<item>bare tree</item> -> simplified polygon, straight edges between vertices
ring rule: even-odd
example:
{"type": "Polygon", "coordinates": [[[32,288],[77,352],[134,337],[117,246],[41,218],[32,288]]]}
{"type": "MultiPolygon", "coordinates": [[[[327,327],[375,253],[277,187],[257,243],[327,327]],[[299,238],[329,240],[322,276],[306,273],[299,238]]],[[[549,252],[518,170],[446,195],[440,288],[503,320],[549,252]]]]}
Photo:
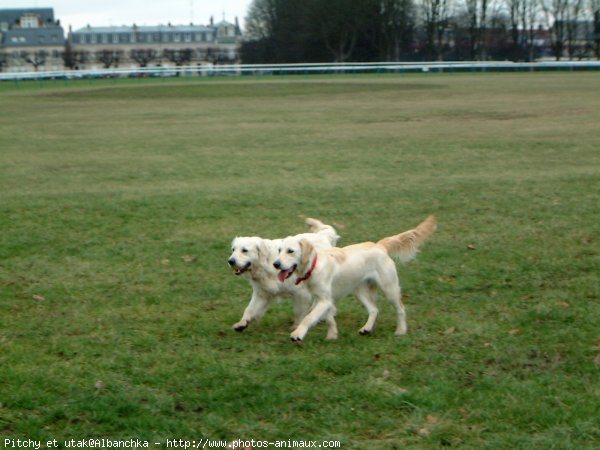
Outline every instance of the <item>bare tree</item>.
{"type": "MultiPolygon", "coordinates": [[[[189,49],[167,49],[163,50],[163,57],[169,61],[173,63],[178,67],[182,66],[190,62],[193,56],[193,50],[188,48],[189,49]]],[[[180,76],[180,71],[177,69],[176,76],[180,76]]]]}
{"type": "Polygon", "coordinates": [[[380,18],[381,40],[374,45],[379,49],[380,57],[388,61],[399,61],[403,53],[409,50],[412,44],[414,35],[414,10],[412,0],[381,0],[380,18]]]}
{"type": "Polygon", "coordinates": [[[212,47],[208,47],[204,52],[203,57],[204,61],[206,61],[210,63],[215,63],[217,59],[217,52],[212,47]]]}
{"type": "Polygon", "coordinates": [[[249,7],[246,19],[246,30],[245,35],[248,40],[258,40],[271,38],[273,35],[273,27],[276,22],[277,16],[276,0],[253,0],[249,7]]]}
{"type": "Polygon", "coordinates": [[[135,61],[142,67],[146,67],[149,62],[156,60],[158,56],[158,52],[153,49],[133,49],[130,53],[131,58],[135,61]]]}
{"type": "Polygon", "coordinates": [[[451,5],[450,0],[420,0],[419,6],[425,31],[425,47],[428,58],[433,59],[441,60],[443,55],[444,35],[448,25],[451,5]]]}
{"type": "Polygon", "coordinates": [[[506,9],[509,17],[511,42],[513,49],[513,60],[524,59],[531,62],[534,58],[535,36],[536,28],[539,22],[539,0],[505,0],[506,4],[506,9]]]}
{"type": "Polygon", "coordinates": [[[113,65],[117,68],[122,56],[123,51],[115,50],[104,49],[96,53],[96,60],[101,63],[102,63],[104,68],[109,68],[113,65]]]}
{"type": "Polygon", "coordinates": [[[596,58],[600,60],[600,0],[590,0],[590,10],[592,18],[593,28],[593,36],[594,34],[593,43],[593,50],[596,58]]]}
{"type": "Polygon", "coordinates": [[[310,4],[311,18],[325,46],[332,56],[335,62],[346,62],[352,55],[362,30],[361,24],[364,23],[364,19],[369,16],[368,11],[370,3],[364,0],[354,0],[351,2],[344,0],[313,0],[310,4]]]}
{"type": "Polygon", "coordinates": [[[524,48],[526,55],[526,59],[531,62],[535,57],[534,53],[535,49],[535,31],[540,19],[540,0],[523,0],[523,4],[520,15],[520,26],[524,33],[525,37],[523,41],[524,48]]]}
{"type": "Polygon", "coordinates": [[[583,0],[570,0],[567,7],[566,22],[566,46],[568,55],[570,59],[575,58],[580,50],[579,45],[580,21],[583,10],[583,0]]]}
{"type": "Polygon", "coordinates": [[[470,55],[472,59],[484,60],[488,59],[488,24],[492,0],[465,0],[465,5],[466,15],[468,22],[468,31],[470,55]]]}
{"type": "Polygon", "coordinates": [[[36,73],[39,67],[45,64],[48,56],[48,52],[44,50],[39,50],[32,53],[25,51],[21,52],[20,55],[21,59],[22,59],[33,66],[36,73]]]}
{"type": "Polygon", "coordinates": [[[8,57],[6,53],[2,52],[0,52],[0,71],[1,73],[4,69],[4,68],[8,63],[8,57]]]}
{"type": "Polygon", "coordinates": [[[544,14],[546,27],[551,31],[551,46],[557,61],[562,58],[564,51],[566,36],[566,28],[568,17],[569,0],[542,0],[542,7],[544,14]]]}
{"type": "Polygon", "coordinates": [[[512,59],[515,61],[521,59],[521,50],[522,34],[520,30],[520,17],[523,6],[524,0],[506,0],[506,7],[509,18],[510,26],[510,32],[512,51],[512,59]]]}
{"type": "Polygon", "coordinates": [[[193,50],[188,48],[186,49],[165,49],[163,52],[163,56],[168,60],[173,63],[177,66],[181,66],[191,61],[193,54],[193,50]]]}

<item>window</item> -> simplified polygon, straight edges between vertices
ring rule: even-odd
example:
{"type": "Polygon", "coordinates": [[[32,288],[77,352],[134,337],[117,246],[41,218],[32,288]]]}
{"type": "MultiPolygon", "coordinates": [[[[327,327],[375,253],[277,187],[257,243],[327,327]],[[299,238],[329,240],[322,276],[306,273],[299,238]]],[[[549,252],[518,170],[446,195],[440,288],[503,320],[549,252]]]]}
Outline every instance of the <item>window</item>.
{"type": "Polygon", "coordinates": [[[102,34],[101,37],[102,43],[104,44],[108,43],[108,34],[102,34]]]}
{"type": "Polygon", "coordinates": [[[20,27],[23,28],[38,28],[39,24],[39,19],[37,16],[33,15],[23,15],[20,20],[20,27]]]}
{"type": "Polygon", "coordinates": [[[91,44],[96,44],[97,42],[97,35],[93,34],[91,34],[90,39],[91,44]]]}
{"type": "Polygon", "coordinates": [[[184,41],[187,42],[191,42],[192,40],[192,34],[190,33],[186,33],[184,36],[184,41]]]}
{"type": "Polygon", "coordinates": [[[117,44],[119,43],[119,35],[115,33],[114,35],[113,33],[112,39],[112,43],[117,44]]]}
{"type": "Polygon", "coordinates": [[[179,42],[181,41],[181,37],[180,33],[174,33],[174,42],[179,42]]]}

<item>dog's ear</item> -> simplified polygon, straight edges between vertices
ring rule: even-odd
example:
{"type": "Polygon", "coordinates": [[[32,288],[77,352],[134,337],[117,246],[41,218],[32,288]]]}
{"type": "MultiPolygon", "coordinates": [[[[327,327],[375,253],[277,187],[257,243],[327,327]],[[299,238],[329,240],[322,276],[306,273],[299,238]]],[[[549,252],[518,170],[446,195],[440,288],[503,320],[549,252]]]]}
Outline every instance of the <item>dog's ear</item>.
{"type": "Polygon", "coordinates": [[[261,239],[256,242],[256,250],[258,258],[263,264],[267,264],[268,262],[269,252],[270,254],[269,249],[265,241],[261,239]]]}
{"type": "Polygon", "coordinates": [[[304,239],[305,240],[300,241],[300,247],[302,254],[301,253],[300,270],[302,274],[309,270],[310,265],[315,255],[316,251],[314,247],[308,240],[304,239]]]}

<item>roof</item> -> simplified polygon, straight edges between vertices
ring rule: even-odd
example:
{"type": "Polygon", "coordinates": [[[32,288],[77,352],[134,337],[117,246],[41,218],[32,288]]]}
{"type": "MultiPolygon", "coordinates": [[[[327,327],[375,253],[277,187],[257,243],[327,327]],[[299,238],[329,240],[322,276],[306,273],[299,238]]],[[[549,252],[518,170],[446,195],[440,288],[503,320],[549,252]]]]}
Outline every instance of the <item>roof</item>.
{"type": "Polygon", "coordinates": [[[11,47],[50,46],[64,46],[64,35],[62,27],[56,26],[50,27],[26,29],[13,29],[2,33],[2,39],[1,46],[6,48],[11,47]]]}
{"type": "Polygon", "coordinates": [[[54,13],[52,8],[15,8],[13,9],[0,9],[0,23],[4,22],[12,25],[16,23],[23,15],[28,14],[32,14],[37,15],[41,17],[44,23],[54,23],[54,13]]]}
{"type": "Polygon", "coordinates": [[[214,28],[200,25],[169,25],[147,26],[135,26],[120,26],[98,27],[93,27],[89,26],[73,31],[76,34],[89,34],[94,33],[98,34],[125,33],[134,33],[132,32],[147,33],[174,32],[186,33],[209,32],[214,30],[214,28]]]}

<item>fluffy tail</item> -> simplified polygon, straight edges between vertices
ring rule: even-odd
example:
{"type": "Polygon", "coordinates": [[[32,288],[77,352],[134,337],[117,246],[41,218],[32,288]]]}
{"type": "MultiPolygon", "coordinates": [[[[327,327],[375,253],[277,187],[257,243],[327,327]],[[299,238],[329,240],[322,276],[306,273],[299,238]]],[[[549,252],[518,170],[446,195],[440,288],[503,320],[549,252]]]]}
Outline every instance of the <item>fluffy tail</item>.
{"type": "Polygon", "coordinates": [[[406,231],[397,235],[384,238],[377,243],[382,245],[390,256],[402,262],[408,262],[415,257],[425,240],[432,236],[437,227],[435,215],[431,215],[414,229],[406,231]]]}
{"type": "Polygon", "coordinates": [[[306,218],[305,223],[309,226],[310,232],[315,233],[321,233],[325,235],[330,241],[331,245],[335,247],[337,241],[340,237],[333,226],[325,224],[318,220],[313,218],[306,218]]]}

